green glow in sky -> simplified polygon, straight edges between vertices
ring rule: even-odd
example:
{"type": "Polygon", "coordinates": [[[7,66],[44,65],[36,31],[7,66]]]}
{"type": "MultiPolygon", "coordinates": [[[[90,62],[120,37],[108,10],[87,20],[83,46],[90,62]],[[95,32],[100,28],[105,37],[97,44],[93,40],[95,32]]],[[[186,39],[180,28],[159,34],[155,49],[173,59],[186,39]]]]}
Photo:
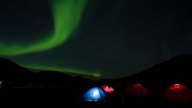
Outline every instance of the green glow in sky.
{"type": "Polygon", "coordinates": [[[45,34],[47,38],[42,40],[40,40],[31,44],[27,45],[21,42],[9,43],[2,40],[0,35],[0,55],[3,56],[14,56],[23,55],[23,54],[39,52],[51,49],[60,45],[64,43],[71,35],[71,34],[78,26],[79,25],[82,13],[87,1],[88,0],[51,0],[50,3],[52,6],[52,13],[54,20],[54,29],[52,33],[49,33],[45,34]]]}
{"type": "Polygon", "coordinates": [[[38,65],[28,65],[24,64],[26,65],[20,65],[26,67],[33,69],[42,70],[44,70],[55,71],[67,73],[71,73],[74,74],[72,73],[79,74],[89,76],[95,77],[99,77],[97,78],[101,77],[101,72],[96,70],[95,71],[91,71],[82,69],[72,68],[66,67],[52,66],[38,65]]]}
{"type": "MultiPolygon", "coordinates": [[[[16,57],[21,55],[39,52],[49,50],[65,43],[67,40],[76,29],[79,25],[81,18],[81,16],[86,5],[87,1],[88,0],[50,0],[50,5],[53,7],[51,7],[54,25],[54,29],[50,33],[46,33],[39,38],[37,42],[36,40],[34,43],[30,43],[26,44],[28,42],[22,42],[15,41],[14,43],[1,40],[1,35],[0,38],[0,55],[3,56],[9,56],[16,57]],[[41,39],[40,38],[45,37],[47,38],[41,39]]],[[[67,73],[72,73],[90,76],[95,77],[99,77],[101,76],[99,71],[89,71],[82,69],[73,68],[57,66],[52,66],[45,64],[37,64],[33,65],[25,63],[19,63],[20,65],[25,67],[28,68],[40,70],[44,70],[57,71],[67,73]]]]}

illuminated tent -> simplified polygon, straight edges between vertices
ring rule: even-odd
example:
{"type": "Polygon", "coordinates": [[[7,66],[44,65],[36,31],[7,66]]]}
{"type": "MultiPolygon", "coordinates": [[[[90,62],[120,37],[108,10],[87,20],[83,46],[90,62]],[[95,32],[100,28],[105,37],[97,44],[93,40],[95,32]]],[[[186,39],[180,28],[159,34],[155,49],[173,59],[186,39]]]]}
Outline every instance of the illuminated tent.
{"type": "Polygon", "coordinates": [[[165,98],[172,101],[187,101],[185,102],[189,101],[192,102],[192,93],[191,89],[190,89],[187,87],[181,84],[175,83],[177,84],[173,84],[166,89],[163,95],[164,97],[165,98]]]}
{"type": "Polygon", "coordinates": [[[111,86],[107,85],[104,85],[100,87],[105,91],[105,92],[110,93],[110,94],[114,92],[114,90],[111,86]]]}
{"type": "Polygon", "coordinates": [[[106,93],[102,88],[98,87],[94,87],[92,88],[91,88],[85,93],[83,97],[85,101],[104,101],[106,99],[107,95],[106,93]]]}
{"type": "Polygon", "coordinates": [[[146,88],[142,85],[139,83],[135,83],[137,84],[134,84],[131,88],[126,90],[127,95],[132,94],[136,96],[147,96],[149,92],[147,88],[146,88]]]}

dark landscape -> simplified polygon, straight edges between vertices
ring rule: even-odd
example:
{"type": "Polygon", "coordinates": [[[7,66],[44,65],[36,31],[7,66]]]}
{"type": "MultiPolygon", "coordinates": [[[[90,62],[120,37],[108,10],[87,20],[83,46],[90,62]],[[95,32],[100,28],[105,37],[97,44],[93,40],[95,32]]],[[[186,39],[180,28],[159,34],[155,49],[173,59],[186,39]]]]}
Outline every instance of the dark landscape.
{"type": "Polygon", "coordinates": [[[173,108],[177,107],[182,108],[188,108],[192,107],[192,81],[190,73],[192,70],[192,55],[190,54],[184,55],[176,56],[168,60],[136,74],[120,78],[108,79],[101,79],[95,80],[79,75],[73,76],[59,72],[53,71],[48,71],[34,72],[28,69],[26,69],[9,60],[2,58],[0,60],[0,70],[1,90],[0,94],[1,98],[1,105],[6,108],[14,107],[23,108],[63,108],[67,107],[72,108],[72,107],[93,108],[138,108],[142,107],[159,108],[173,108]],[[100,87],[103,85],[108,85],[114,89],[113,93],[105,92],[106,98],[95,100],[90,100],[88,101],[83,98],[84,94],[92,87],[100,87]]]}

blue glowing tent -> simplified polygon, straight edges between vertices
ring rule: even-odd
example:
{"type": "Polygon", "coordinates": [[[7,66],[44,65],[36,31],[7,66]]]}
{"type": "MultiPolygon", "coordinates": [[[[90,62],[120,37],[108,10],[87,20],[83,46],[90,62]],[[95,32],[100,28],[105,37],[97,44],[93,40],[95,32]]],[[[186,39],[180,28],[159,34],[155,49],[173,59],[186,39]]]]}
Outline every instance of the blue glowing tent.
{"type": "Polygon", "coordinates": [[[107,95],[107,94],[102,88],[98,87],[94,87],[92,88],[91,88],[85,93],[83,97],[85,101],[104,101],[106,99],[107,95]]]}

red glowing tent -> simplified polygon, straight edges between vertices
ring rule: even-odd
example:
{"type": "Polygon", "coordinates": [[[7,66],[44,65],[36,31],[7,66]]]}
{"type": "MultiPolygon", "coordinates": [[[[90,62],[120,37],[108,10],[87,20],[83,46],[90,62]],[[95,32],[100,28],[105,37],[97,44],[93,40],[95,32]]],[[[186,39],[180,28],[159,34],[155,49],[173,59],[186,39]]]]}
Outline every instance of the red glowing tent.
{"type": "Polygon", "coordinates": [[[141,84],[139,83],[135,83],[132,87],[127,89],[126,92],[127,95],[132,94],[136,96],[147,96],[149,92],[149,90],[141,84]]]}
{"type": "Polygon", "coordinates": [[[173,84],[166,89],[165,90],[163,94],[163,97],[169,100],[174,101],[183,101],[188,102],[188,101],[192,102],[192,90],[187,87],[187,86],[177,83],[175,84],[173,84]]]}
{"type": "Polygon", "coordinates": [[[101,87],[105,92],[110,93],[110,94],[114,92],[114,91],[113,87],[112,87],[108,85],[102,85],[101,87]]]}

